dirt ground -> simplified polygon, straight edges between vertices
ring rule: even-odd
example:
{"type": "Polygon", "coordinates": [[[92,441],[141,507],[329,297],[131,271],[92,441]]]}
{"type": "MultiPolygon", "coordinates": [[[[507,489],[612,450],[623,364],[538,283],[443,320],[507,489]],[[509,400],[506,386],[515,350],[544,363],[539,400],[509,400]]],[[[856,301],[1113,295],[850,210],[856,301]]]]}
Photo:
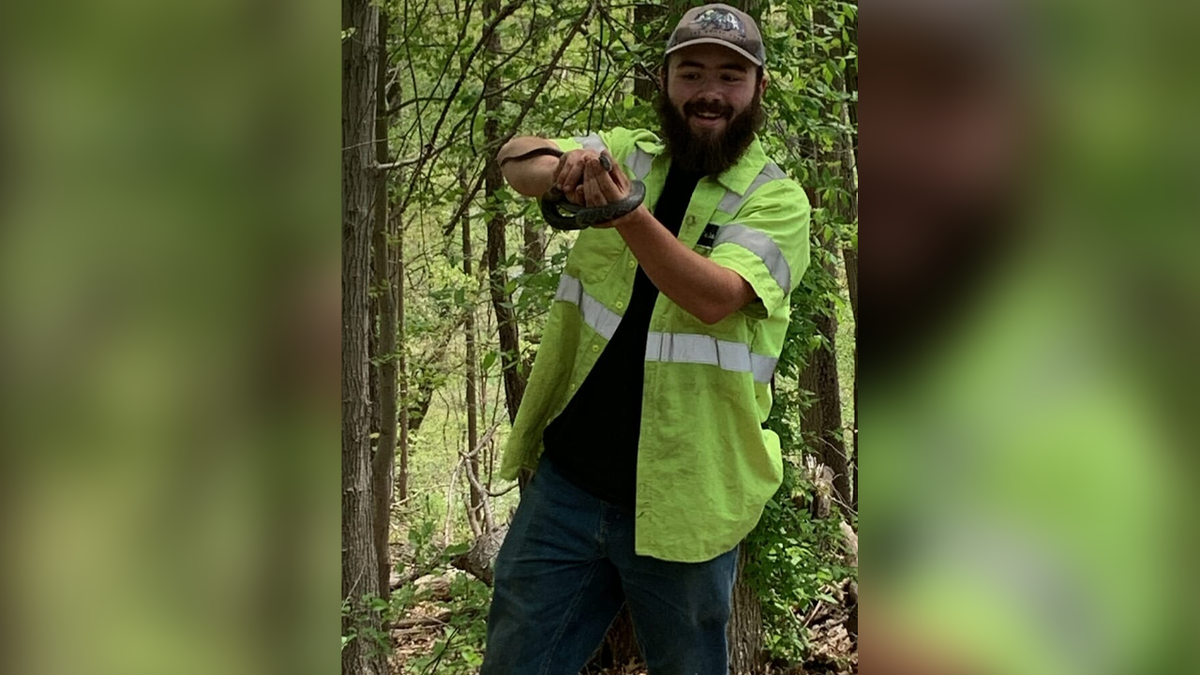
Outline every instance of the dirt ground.
{"type": "MultiPolygon", "coordinates": [[[[858,673],[857,645],[848,632],[846,626],[850,613],[846,607],[817,607],[808,618],[812,651],[803,666],[771,667],[759,675],[849,675],[858,673]]],[[[430,653],[435,642],[445,634],[445,625],[438,620],[445,610],[434,603],[427,602],[416,606],[406,619],[406,626],[392,630],[394,652],[391,660],[393,675],[403,675],[405,665],[415,658],[430,653]]],[[[623,668],[611,668],[591,675],[648,675],[644,667],[632,664],[623,668]]],[[[435,670],[428,675],[437,675],[435,670]]]]}

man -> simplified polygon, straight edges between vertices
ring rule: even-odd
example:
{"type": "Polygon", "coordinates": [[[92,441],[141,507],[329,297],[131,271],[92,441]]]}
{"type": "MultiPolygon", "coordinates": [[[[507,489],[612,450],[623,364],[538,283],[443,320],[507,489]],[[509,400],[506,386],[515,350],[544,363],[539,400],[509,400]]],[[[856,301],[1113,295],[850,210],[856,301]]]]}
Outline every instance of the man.
{"type": "Polygon", "coordinates": [[[639,209],[581,233],[568,258],[534,368],[505,453],[501,476],[513,480],[522,468],[538,469],[523,496],[497,562],[484,674],[576,674],[601,642],[623,603],[631,608],[636,635],[652,675],[727,673],[726,631],[739,542],[753,528],[782,478],[778,437],[761,427],[771,407],[770,381],[789,323],[789,296],[808,266],[809,206],[804,191],[767,158],[754,132],[761,124],[765,53],[759,29],[748,15],[719,3],[692,9],[684,15],[668,42],[658,109],[663,134],[623,129],[571,140],[515,138],[498,153],[507,180],[521,194],[535,198],[557,185],[573,203],[595,208],[627,197],[632,177],[645,181],[647,197],[639,209]],[[562,158],[526,155],[540,146],[562,149],[562,158]],[[601,152],[614,159],[612,171],[603,170],[601,152]]]}

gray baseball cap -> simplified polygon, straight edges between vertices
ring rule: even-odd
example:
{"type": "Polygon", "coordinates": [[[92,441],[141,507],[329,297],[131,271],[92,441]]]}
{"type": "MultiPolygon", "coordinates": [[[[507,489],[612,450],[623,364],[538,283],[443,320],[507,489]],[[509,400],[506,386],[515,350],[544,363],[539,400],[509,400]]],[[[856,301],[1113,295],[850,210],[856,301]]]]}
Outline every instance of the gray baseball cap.
{"type": "Polygon", "coordinates": [[[758,66],[762,66],[765,61],[765,49],[759,29],[753,19],[744,12],[724,4],[710,4],[694,8],[685,13],[668,40],[666,55],[688,46],[703,43],[717,44],[736,51],[758,66]]]}

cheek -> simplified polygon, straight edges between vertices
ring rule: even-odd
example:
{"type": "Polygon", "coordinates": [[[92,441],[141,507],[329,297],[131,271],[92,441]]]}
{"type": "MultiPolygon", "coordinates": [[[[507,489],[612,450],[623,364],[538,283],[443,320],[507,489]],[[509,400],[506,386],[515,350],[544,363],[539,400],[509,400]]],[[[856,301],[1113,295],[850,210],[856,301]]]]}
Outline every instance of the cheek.
{"type": "Polygon", "coordinates": [[[693,98],[695,94],[695,87],[688,84],[677,82],[672,82],[668,93],[670,102],[678,109],[682,109],[683,105],[693,98]]]}
{"type": "Polygon", "coordinates": [[[739,111],[743,111],[747,109],[753,100],[755,92],[754,88],[738,87],[727,91],[727,99],[734,108],[739,111]]]}

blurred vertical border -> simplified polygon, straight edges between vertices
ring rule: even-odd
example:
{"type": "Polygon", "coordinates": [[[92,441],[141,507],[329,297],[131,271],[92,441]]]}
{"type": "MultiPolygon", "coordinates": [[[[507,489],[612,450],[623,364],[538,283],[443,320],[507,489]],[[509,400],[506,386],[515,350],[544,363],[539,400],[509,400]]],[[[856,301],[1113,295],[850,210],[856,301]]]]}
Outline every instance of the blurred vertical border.
{"type": "Polygon", "coordinates": [[[6,4],[0,12],[0,479],[5,546],[0,671],[32,674],[329,673],[338,668],[340,226],[339,20],[335,4],[326,2],[117,1],[69,2],[6,4]]]}

